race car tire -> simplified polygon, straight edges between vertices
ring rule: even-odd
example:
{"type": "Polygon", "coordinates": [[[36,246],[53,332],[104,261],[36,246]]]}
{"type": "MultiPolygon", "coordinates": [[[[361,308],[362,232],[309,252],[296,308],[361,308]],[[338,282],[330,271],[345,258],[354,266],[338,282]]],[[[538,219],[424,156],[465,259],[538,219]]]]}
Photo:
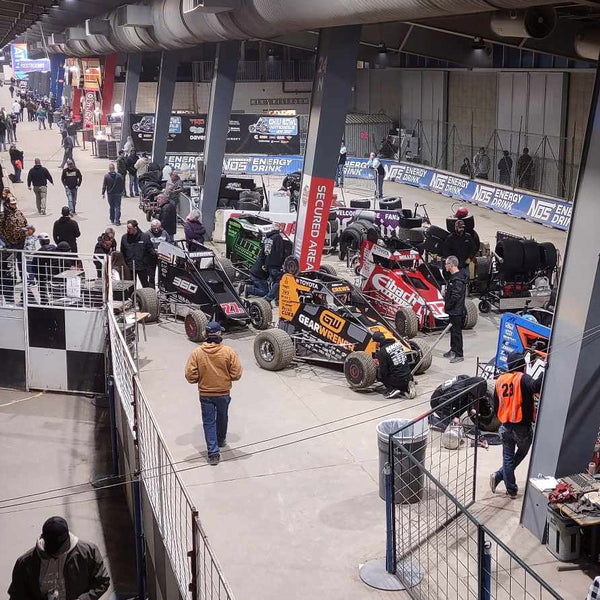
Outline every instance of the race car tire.
{"type": "Polygon", "coordinates": [[[413,310],[407,307],[401,306],[396,312],[394,320],[395,328],[400,336],[411,339],[417,335],[419,330],[419,319],[413,310]]]}
{"type": "Polygon", "coordinates": [[[475,278],[479,281],[487,281],[490,276],[490,270],[492,261],[490,257],[484,256],[479,256],[475,258],[475,278]]]}
{"type": "Polygon", "coordinates": [[[383,210],[402,210],[402,199],[397,197],[393,197],[391,198],[386,198],[379,201],[379,208],[383,210]]]}
{"type": "Polygon", "coordinates": [[[427,343],[421,340],[410,340],[409,343],[411,348],[419,352],[419,360],[423,359],[418,369],[415,374],[418,375],[425,373],[430,367],[432,363],[433,357],[430,347],[427,343]]]}
{"type": "MultiPolygon", "coordinates": [[[[468,215],[468,216],[459,220],[462,220],[465,226],[465,231],[469,233],[473,232],[475,224],[474,215],[468,215]]],[[[446,228],[449,233],[455,233],[455,224],[458,219],[449,216],[446,220],[446,228]]]]}
{"type": "Polygon", "coordinates": [[[141,312],[148,313],[148,317],[146,317],[146,322],[154,322],[158,320],[160,313],[160,304],[157,292],[152,288],[142,288],[136,291],[136,297],[137,309],[141,312]]]}
{"type": "Polygon", "coordinates": [[[297,275],[300,269],[299,267],[299,263],[298,259],[294,256],[288,256],[285,260],[283,264],[283,268],[285,273],[289,273],[293,275],[297,275]]]}
{"type": "Polygon", "coordinates": [[[537,241],[532,240],[522,240],[523,249],[524,263],[524,268],[527,273],[533,273],[538,269],[540,261],[540,252],[537,241]]]}
{"type": "Polygon", "coordinates": [[[151,210],[147,210],[146,213],[146,219],[148,222],[152,221],[153,212],[151,210]]]}
{"type": "Polygon", "coordinates": [[[279,371],[289,366],[293,360],[295,355],[295,350],[293,341],[289,334],[280,329],[272,328],[261,332],[256,337],[254,341],[254,353],[255,359],[260,368],[271,371],[279,371]]]}
{"type": "Polygon", "coordinates": [[[477,409],[477,416],[470,418],[473,423],[478,425],[480,430],[488,432],[497,432],[501,424],[495,411],[494,400],[495,380],[487,380],[487,392],[485,397],[480,400],[477,409]]]}
{"type": "Polygon", "coordinates": [[[380,233],[378,228],[373,226],[368,229],[366,233],[366,237],[368,241],[373,243],[377,243],[380,237],[380,233]]]}
{"type": "Polygon", "coordinates": [[[374,360],[370,355],[363,351],[356,351],[349,354],[344,363],[344,373],[348,383],[351,388],[356,390],[365,389],[371,386],[376,381],[377,375],[377,369],[374,360]]]}
{"type": "Polygon", "coordinates": [[[553,243],[548,242],[544,242],[539,244],[540,263],[540,267],[544,269],[552,270],[556,267],[557,263],[557,252],[556,248],[553,243]]]}
{"type": "Polygon", "coordinates": [[[337,276],[337,272],[335,268],[331,265],[327,264],[321,264],[321,265],[318,270],[329,275],[336,276],[337,276]]]}
{"type": "Polygon", "coordinates": [[[261,206],[257,202],[249,201],[240,201],[238,204],[237,209],[243,211],[259,211],[261,210],[261,206]]]}
{"type": "Polygon", "coordinates": [[[350,207],[357,208],[370,208],[371,206],[371,200],[367,199],[353,199],[355,200],[350,200],[350,207]]]}
{"type": "Polygon", "coordinates": [[[228,258],[220,257],[218,261],[223,270],[231,282],[237,281],[239,272],[235,268],[232,262],[228,258]]]}
{"type": "Polygon", "coordinates": [[[463,329],[467,330],[474,328],[478,320],[478,309],[475,303],[469,299],[465,299],[466,314],[463,329]]]}
{"type": "Polygon", "coordinates": [[[273,314],[270,302],[262,298],[253,298],[248,305],[248,312],[253,327],[258,330],[265,330],[272,326],[273,314]]]}
{"type": "Polygon", "coordinates": [[[399,227],[407,229],[410,229],[422,227],[423,220],[422,217],[409,217],[411,218],[404,217],[399,218],[399,227]]]}
{"type": "Polygon", "coordinates": [[[199,342],[204,341],[206,334],[206,327],[208,323],[208,318],[205,313],[199,310],[190,310],[185,317],[184,322],[185,331],[188,338],[189,339],[194,342],[199,342]]]}
{"type": "Polygon", "coordinates": [[[418,228],[414,228],[406,230],[406,237],[407,241],[414,245],[421,244],[425,243],[425,229],[421,227],[416,227],[418,228]]]}
{"type": "Polygon", "coordinates": [[[502,260],[500,267],[504,272],[509,273],[521,272],[523,270],[524,256],[523,246],[520,240],[508,238],[500,241],[496,246],[495,252],[502,260]]]}
{"type": "Polygon", "coordinates": [[[357,228],[355,224],[352,224],[341,232],[339,240],[339,257],[341,261],[345,259],[349,249],[354,250],[358,250],[362,238],[363,232],[357,228]]]}
{"type": "Polygon", "coordinates": [[[478,305],[479,312],[483,314],[487,314],[491,311],[492,307],[491,303],[487,300],[481,300],[478,305]]]}
{"type": "Polygon", "coordinates": [[[432,225],[426,230],[428,238],[434,238],[438,239],[442,241],[448,237],[449,233],[445,230],[440,227],[432,225]]]}

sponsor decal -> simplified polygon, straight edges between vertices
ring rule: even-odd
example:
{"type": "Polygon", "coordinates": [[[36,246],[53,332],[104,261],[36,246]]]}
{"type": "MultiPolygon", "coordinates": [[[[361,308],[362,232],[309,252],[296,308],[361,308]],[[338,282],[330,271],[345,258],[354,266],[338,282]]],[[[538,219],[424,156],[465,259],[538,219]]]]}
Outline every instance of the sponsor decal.
{"type": "MultiPolygon", "coordinates": [[[[299,322],[306,327],[310,329],[321,337],[334,344],[341,345],[348,347],[352,346],[352,344],[347,344],[345,339],[330,329],[328,325],[323,325],[311,319],[305,314],[301,313],[298,318],[299,322]]],[[[341,320],[332,313],[329,313],[336,319],[341,320]]],[[[342,320],[342,328],[344,323],[342,320]]]]}
{"type": "Polygon", "coordinates": [[[412,293],[401,289],[394,281],[391,277],[377,272],[372,278],[372,283],[375,289],[379,291],[384,296],[400,305],[412,307],[413,304],[418,302],[418,297],[413,291],[412,293]]]}
{"type": "Polygon", "coordinates": [[[330,311],[325,310],[320,314],[319,319],[320,323],[335,333],[340,333],[344,326],[345,321],[330,311]]]}

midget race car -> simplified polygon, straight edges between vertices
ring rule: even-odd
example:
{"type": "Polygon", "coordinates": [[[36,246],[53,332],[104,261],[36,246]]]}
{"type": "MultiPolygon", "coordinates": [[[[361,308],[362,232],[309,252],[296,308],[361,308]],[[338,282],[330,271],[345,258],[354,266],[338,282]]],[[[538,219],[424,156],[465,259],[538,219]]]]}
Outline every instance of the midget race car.
{"type": "MultiPolygon", "coordinates": [[[[408,243],[394,238],[381,240],[375,230],[369,230],[362,240],[356,273],[362,278],[363,293],[383,315],[394,320],[395,328],[402,337],[413,338],[419,330],[428,331],[447,327],[449,316],[445,313],[444,300],[439,286],[439,274],[434,273],[429,265],[422,261],[420,253],[408,243]]],[[[478,308],[469,298],[465,302],[467,312],[463,329],[471,329],[476,325],[478,318],[478,308]]]]}
{"type": "Polygon", "coordinates": [[[250,133],[270,134],[269,123],[266,119],[260,117],[256,123],[249,125],[248,129],[250,133]]]}
{"type": "Polygon", "coordinates": [[[246,300],[240,298],[225,270],[212,250],[201,244],[195,244],[195,251],[189,252],[185,249],[184,242],[161,242],[158,248],[158,289],[144,288],[136,291],[137,310],[148,313],[147,322],[156,321],[162,313],[171,314],[184,319],[185,331],[191,341],[203,341],[208,321],[217,321],[226,329],[251,325],[258,329],[265,329],[271,326],[272,318],[272,310],[269,302],[261,298],[246,300]]]}
{"type": "Polygon", "coordinates": [[[330,366],[342,367],[347,381],[351,388],[358,390],[366,389],[376,382],[377,366],[373,356],[376,350],[373,334],[378,331],[402,344],[407,355],[409,364],[417,374],[425,372],[431,365],[432,357],[429,347],[424,342],[402,338],[361,292],[348,281],[321,271],[297,272],[297,260],[290,258],[286,263],[286,271],[280,282],[278,327],[260,332],[255,339],[254,346],[255,359],[261,368],[273,371],[285,370],[295,359],[330,366]],[[295,263],[296,268],[290,267],[290,263],[295,263]]]}

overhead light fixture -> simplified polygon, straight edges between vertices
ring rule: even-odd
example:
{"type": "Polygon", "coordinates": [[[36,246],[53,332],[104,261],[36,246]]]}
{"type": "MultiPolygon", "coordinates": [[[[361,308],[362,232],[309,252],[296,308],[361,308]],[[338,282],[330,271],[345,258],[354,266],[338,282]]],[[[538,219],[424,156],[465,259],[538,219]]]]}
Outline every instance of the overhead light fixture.
{"type": "Polygon", "coordinates": [[[472,45],[472,49],[477,50],[481,50],[485,49],[485,43],[482,37],[480,36],[476,36],[473,38],[472,45]]]}

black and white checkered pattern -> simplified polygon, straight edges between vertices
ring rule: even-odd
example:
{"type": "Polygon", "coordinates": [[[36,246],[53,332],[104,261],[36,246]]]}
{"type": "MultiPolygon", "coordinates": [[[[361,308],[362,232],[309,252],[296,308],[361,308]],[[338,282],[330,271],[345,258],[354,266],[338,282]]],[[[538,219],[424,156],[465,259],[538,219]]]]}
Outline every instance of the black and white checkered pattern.
{"type": "Polygon", "coordinates": [[[587,596],[586,600],[600,600],[600,577],[596,577],[590,586],[587,596]]]}

